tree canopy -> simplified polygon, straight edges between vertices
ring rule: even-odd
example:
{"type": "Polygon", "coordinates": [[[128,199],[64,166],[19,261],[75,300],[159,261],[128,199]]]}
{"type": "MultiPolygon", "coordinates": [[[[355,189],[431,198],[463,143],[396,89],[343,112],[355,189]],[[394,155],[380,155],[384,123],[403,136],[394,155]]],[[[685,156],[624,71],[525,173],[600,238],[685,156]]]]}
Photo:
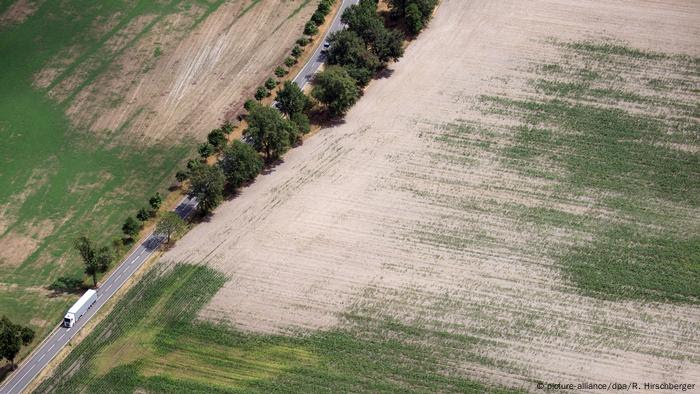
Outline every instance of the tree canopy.
{"type": "Polygon", "coordinates": [[[360,92],[354,80],[344,68],[337,66],[330,66],[322,72],[317,75],[311,95],[327,106],[329,113],[333,116],[341,116],[357,101],[360,92]]]}
{"type": "Polygon", "coordinates": [[[329,40],[330,46],[328,50],[327,57],[328,64],[335,65],[342,65],[355,80],[362,86],[367,85],[373,76],[383,65],[379,58],[372,52],[368,49],[366,44],[359,35],[353,31],[347,30],[342,30],[332,34],[329,40]]]}
{"type": "Polygon", "coordinates": [[[388,1],[392,14],[396,17],[405,19],[406,25],[409,31],[413,34],[418,34],[427,23],[431,16],[434,9],[437,5],[437,0],[390,0],[388,1]]]}
{"type": "Polygon", "coordinates": [[[276,159],[285,152],[298,137],[298,132],[296,126],[290,121],[283,118],[280,112],[273,108],[262,106],[255,106],[251,110],[248,116],[248,121],[249,127],[244,133],[251,141],[254,148],[260,152],[264,152],[267,160],[272,160],[276,159]]]}
{"type": "Polygon", "coordinates": [[[36,335],[32,329],[11,322],[5,315],[0,320],[0,359],[4,358],[9,361],[12,369],[14,369],[15,365],[14,361],[22,346],[30,345],[36,335]]]}
{"type": "Polygon", "coordinates": [[[223,198],[223,194],[225,183],[225,178],[223,173],[218,166],[211,166],[204,164],[199,164],[190,170],[190,186],[188,192],[188,196],[197,198],[199,211],[206,214],[212,211],[215,207],[219,205],[223,198]]]}
{"type": "Polygon", "coordinates": [[[156,226],[156,233],[161,234],[166,236],[166,242],[170,243],[172,237],[176,236],[186,229],[186,223],[177,212],[169,211],[163,214],[156,226]]]}
{"type": "Polygon", "coordinates": [[[285,81],[284,85],[279,91],[276,96],[277,106],[281,112],[289,117],[296,113],[300,113],[304,111],[308,104],[309,100],[297,84],[290,81],[285,81]]]}
{"type": "Polygon", "coordinates": [[[223,151],[219,164],[229,184],[235,188],[239,187],[244,183],[253,180],[261,171],[263,167],[263,163],[258,153],[250,146],[238,140],[234,140],[232,144],[223,151]]]}
{"type": "Polygon", "coordinates": [[[130,215],[125,221],[122,227],[123,233],[129,237],[132,238],[136,237],[141,229],[142,225],[135,219],[130,215]]]}
{"type": "Polygon", "coordinates": [[[207,139],[208,143],[216,150],[219,151],[224,148],[227,142],[227,138],[226,135],[222,129],[214,129],[208,134],[207,139]]]}
{"type": "Polygon", "coordinates": [[[97,274],[106,272],[111,264],[113,257],[111,250],[106,246],[98,248],[87,236],[82,236],[75,240],[74,247],[79,252],[84,264],[84,273],[92,277],[94,286],[97,287],[97,274]]]}

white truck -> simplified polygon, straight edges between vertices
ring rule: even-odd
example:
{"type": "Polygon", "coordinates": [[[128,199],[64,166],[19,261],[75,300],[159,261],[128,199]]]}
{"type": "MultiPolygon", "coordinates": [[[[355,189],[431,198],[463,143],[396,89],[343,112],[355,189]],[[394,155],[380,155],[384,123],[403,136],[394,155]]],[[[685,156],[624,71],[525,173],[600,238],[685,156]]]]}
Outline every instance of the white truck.
{"type": "Polygon", "coordinates": [[[97,298],[97,294],[96,290],[91,290],[86,291],[81,297],[69,310],[65,316],[63,322],[63,326],[70,329],[95,302],[97,298]]]}

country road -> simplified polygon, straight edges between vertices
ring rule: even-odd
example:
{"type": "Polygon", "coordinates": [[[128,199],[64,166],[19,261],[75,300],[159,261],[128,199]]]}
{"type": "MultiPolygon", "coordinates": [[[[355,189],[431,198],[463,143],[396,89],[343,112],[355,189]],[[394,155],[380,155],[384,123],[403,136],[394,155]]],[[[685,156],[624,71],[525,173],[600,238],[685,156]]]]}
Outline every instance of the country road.
{"type": "MultiPolygon", "coordinates": [[[[123,285],[133,273],[137,271],[143,264],[157,249],[163,240],[162,236],[152,233],[127,257],[121,263],[97,289],[97,300],[75,324],[71,329],[58,325],[30,355],[20,365],[8,378],[0,389],[0,393],[21,393],[39,373],[97,312],[123,285]]],[[[187,217],[197,205],[195,198],[184,198],[174,210],[183,218],[187,217]]]]}
{"type": "Polygon", "coordinates": [[[359,3],[359,0],[343,0],[339,10],[335,16],[328,30],[309,60],[293,80],[302,89],[313,77],[313,76],[324,62],[326,56],[322,53],[323,49],[323,44],[327,39],[329,35],[345,27],[343,26],[341,21],[341,17],[344,10],[352,5],[359,3]]]}
{"type": "MultiPolygon", "coordinates": [[[[147,260],[157,249],[163,240],[161,236],[151,233],[128,257],[124,259],[102,284],[97,291],[97,300],[72,328],[67,329],[58,324],[54,329],[32,353],[20,363],[18,369],[10,374],[0,387],[0,394],[11,393],[21,393],[61,350],[88,322],[99,310],[147,260]]],[[[344,27],[340,19],[344,10],[353,4],[357,4],[360,0],[343,0],[343,1],[328,30],[308,61],[292,81],[302,88],[311,80],[324,61],[323,44],[332,33],[344,27]]],[[[184,218],[188,216],[197,205],[196,198],[184,198],[174,210],[184,218]]]]}

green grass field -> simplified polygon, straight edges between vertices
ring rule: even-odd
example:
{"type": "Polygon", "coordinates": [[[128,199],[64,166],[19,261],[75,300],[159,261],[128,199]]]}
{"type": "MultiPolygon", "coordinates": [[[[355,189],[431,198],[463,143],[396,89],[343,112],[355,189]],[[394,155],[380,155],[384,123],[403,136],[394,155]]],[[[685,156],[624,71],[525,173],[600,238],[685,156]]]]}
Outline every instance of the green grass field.
{"type": "MultiPolygon", "coordinates": [[[[40,7],[23,22],[5,25],[0,30],[0,136],[4,142],[0,146],[0,235],[9,247],[23,248],[22,244],[12,243],[17,237],[36,241],[28,254],[18,261],[0,260],[0,301],[2,312],[18,323],[29,324],[37,330],[38,341],[52,327],[74,296],[49,297],[45,287],[59,276],[81,274],[80,263],[71,250],[72,239],[84,233],[108,244],[119,235],[121,223],[156,191],[164,192],[176,167],[189,153],[193,144],[183,141],[147,146],[114,141],[114,133],[104,136],[73,128],[65,113],[74,97],[104,73],[120,53],[105,47],[105,43],[133,21],[143,15],[156,15],[154,22],[143,26],[134,39],[147,34],[155,22],[167,15],[179,12],[192,5],[185,1],[43,1],[40,7]],[[33,84],[35,76],[49,61],[56,62],[69,48],[78,51],[77,56],[66,57],[67,67],[53,79],[47,89],[38,89],[33,84]],[[72,76],[81,67],[88,72],[58,101],[48,97],[47,90],[72,76]],[[99,27],[111,18],[116,18],[116,23],[102,32],[99,27]]],[[[200,3],[210,12],[216,9],[221,1],[200,3]]],[[[0,10],[8,8],[12,1],[2,1],[0,10]]]]}
{"type": "Polygon", "coordinates": [[[347,316],[349,328],[297,337],[245,334],[225,326],[196,320],[197,312],[223,284],[226,278],[206,266],[182,264],[173,266],[158,265],[122,299],[94,332],[76,347],[51,377],[42,383],[37,392],[87,391],[94,392],[132,392],[142,389],[149,391],[230,392],[343,392],[355,391],[390,392],[409,390],[423,392],[510,392],[497,388],[488,387],[444,371],[441,362],[441,355],[433,355],[423,341],[436,338],[464,349],[476,346],[474,338],[429,331],[392,321],[373,321],[357,316],[347,316]]]}

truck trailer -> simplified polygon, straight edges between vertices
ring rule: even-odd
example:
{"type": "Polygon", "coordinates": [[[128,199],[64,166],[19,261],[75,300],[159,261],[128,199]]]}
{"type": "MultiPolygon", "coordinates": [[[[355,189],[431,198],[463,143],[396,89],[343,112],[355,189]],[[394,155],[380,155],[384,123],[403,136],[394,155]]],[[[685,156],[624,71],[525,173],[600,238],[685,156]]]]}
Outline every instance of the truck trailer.
{"type": "Polygon", "coordinates": [[[69,310],[65,316],[63,322],[63,326],[67,328],[71,328],[84,314],[89,308],[93,305],[97,298],[96,294],[97,294],[96,290],[91,290],[86,291],[81,297],[69,310]]]}

